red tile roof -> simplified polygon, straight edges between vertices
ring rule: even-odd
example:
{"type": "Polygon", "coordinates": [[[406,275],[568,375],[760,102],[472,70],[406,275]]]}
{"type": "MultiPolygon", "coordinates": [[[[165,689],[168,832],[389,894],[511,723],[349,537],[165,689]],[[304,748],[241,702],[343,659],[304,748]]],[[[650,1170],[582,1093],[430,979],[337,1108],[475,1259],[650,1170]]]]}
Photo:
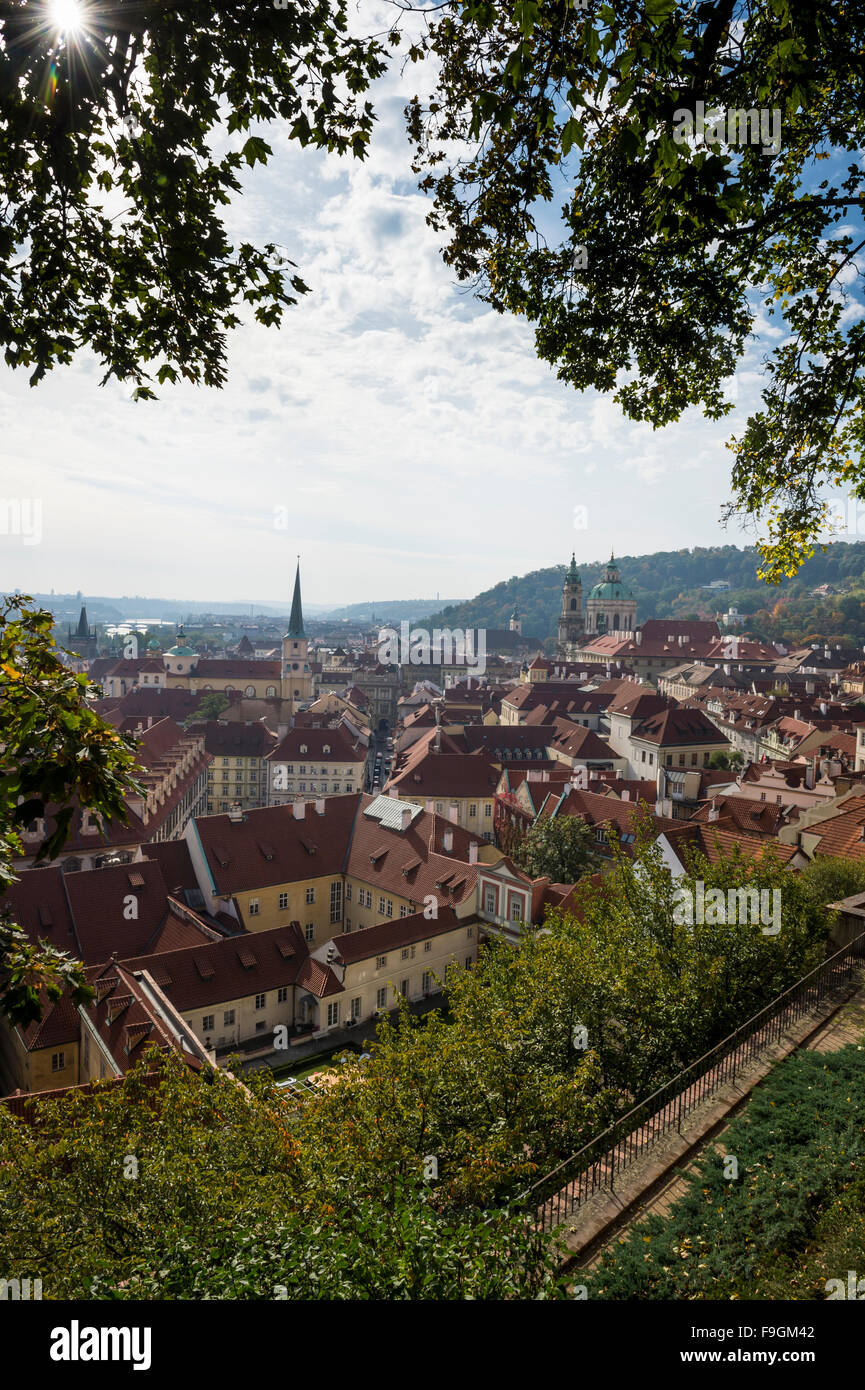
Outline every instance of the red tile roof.
{"type": "Polygon", "coordinates": [[[437,919],[426,919],[422,911],[396,920],[383,922],[360,930],[342,934],[334,938],[338,961],[345,965],[372,958],[452,931],[459,927],[467,927],[477,920],[472,916],[460,920],[452,907],[444,906],[439,909],[437,919]]]}

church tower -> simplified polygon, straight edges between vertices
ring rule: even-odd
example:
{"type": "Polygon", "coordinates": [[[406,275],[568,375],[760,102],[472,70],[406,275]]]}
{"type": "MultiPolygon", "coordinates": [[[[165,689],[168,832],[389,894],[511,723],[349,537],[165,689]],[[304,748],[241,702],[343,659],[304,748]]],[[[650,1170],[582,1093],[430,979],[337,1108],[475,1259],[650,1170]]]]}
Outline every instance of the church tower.
{"type": "Polygon", "coordinates": [[[299,563],[299,556],[298,561],[288,630],[282,640],[282,698],[291,700],[293,711],[301,704],[314,698],[313,683],[308,654],[309,641],[304,631],[301,598],[299,563]]]}
{"type": "Polygon", "coordinates": [[[521,635],[521,621],[518,606],[516,603],[510,618],[509,626],[509,630],[517,635],[521,635]]]}
{"type": "Polygon", "coordinates": [[[558,625],[558,637],[557,654],[566,659],[576,659],[577,650],[583,641],[582,590],[580,576],[576,567],[575,556],[572,552],[571,563],[566,573],[563,586],[562,607],[558,625]]]}
{"type": "Polygon", "coordinates": [[[594,586],[588,594],[586,606],[586,633],[590,639],[615,632],[633,633],[636,627],[637,601],[632,591],[623,584],[612,552],[603,580],[594,586]]]}

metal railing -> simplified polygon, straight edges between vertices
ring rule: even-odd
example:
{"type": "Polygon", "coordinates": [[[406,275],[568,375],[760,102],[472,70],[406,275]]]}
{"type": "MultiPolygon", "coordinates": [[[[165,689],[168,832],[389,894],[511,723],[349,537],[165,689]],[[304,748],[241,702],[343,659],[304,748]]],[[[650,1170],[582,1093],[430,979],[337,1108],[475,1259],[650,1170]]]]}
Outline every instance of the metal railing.
{"type": "Polygon", "coordinates": [[[600,1190],[614,1191],[615,1179],[674,1129],[681,1134],[683,1119],[749,1068],[759,1055],[778,1043],[785,1031],[806,1015],[815,1013],[824,1001],[850,991],[857,963],[865,960],[865,931],[749,1019],[707,1053],[612,1123],[608,1128],[525,1191],[523,1201],[530,1207],[537,1203],[535,1222],[544,1232],[553,1230],[600,1190]]]}

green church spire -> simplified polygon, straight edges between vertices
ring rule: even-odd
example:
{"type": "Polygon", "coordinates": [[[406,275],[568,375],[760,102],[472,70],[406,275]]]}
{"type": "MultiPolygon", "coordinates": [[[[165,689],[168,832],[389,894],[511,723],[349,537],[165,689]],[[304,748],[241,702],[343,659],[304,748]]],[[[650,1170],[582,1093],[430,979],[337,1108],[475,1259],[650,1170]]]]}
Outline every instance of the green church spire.
{"type": "Polygon", "coordinates": [[[304,631],[301,598],[299,563],[299,556],[298,560],[290,618],[288,631],[286,635],[292,638],[305,638],[306,635],[304,631]]]}

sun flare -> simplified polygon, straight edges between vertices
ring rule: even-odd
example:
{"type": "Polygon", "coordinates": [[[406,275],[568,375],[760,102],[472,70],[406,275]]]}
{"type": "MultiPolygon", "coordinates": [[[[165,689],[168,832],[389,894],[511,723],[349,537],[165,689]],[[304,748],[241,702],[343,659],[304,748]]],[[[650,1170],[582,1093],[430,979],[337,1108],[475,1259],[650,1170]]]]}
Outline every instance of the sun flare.
{"type": "Polygon", "coordinates": [[[84,26],[84,10],[80,0],[50,0],[49,11],[52,24],[57,30],[71,36],[80,32],[84,26]]]}

